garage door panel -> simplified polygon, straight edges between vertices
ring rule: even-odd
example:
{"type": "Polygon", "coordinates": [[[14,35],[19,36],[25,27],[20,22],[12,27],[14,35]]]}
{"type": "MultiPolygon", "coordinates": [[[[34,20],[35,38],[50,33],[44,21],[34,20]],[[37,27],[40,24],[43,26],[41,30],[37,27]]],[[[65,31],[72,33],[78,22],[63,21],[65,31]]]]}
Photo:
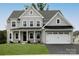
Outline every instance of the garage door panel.
{"type": "Polygon", "coordinates": [[[46,34],[46,43],[49,44],[66,44],[71,42],[70,39],[70,35],[68,34],[46,34]]]}

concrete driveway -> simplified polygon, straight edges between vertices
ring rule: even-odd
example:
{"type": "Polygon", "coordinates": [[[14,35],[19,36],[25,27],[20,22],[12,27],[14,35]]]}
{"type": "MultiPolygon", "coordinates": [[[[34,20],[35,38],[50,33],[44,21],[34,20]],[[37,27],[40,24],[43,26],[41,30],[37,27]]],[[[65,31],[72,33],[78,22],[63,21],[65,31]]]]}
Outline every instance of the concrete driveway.
{"type": "Polygon", "coordinates": [[[79,54],[79,45],[77,44],[46,44],[47,49],[48,47],[49,54],[79,54]]]}

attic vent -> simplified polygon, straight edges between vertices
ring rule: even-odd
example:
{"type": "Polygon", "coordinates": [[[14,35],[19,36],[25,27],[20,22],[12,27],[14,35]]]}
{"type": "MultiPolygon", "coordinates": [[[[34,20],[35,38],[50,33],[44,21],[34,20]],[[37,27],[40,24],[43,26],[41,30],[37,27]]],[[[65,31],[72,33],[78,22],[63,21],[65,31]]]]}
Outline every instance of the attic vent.
{"type": "Polygon", "coordinates": [[[57,24],[61,23],[60,22],[60,19],[57,19],[57,24]]]}
{"type": "Polygon", "coordinates": [[[30,14],[32,14],[32,11],[30,11],[30,14]]]}

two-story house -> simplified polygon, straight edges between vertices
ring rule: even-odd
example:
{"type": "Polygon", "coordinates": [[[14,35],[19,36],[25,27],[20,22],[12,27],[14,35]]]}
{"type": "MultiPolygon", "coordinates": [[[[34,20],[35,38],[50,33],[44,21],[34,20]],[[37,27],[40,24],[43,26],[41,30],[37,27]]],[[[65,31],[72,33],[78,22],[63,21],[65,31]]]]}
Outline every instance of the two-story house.
{"type": "Polygon", "coordinates": [[[33,7],[29,7],[28,9],[22,10],[17,10],[13,11],[11,15],[9,17],[7,21],[7,40],[8,44],[10,42],[28,42],[28,41],[32,43],[41,42],[41,43],[50,44],[71,44],[73,41],[72,37],[73,35],[73,29],[72,25],[68,22],[60,11],[61,10],[51,10],[41,11],[37,10],[33,7]]]}

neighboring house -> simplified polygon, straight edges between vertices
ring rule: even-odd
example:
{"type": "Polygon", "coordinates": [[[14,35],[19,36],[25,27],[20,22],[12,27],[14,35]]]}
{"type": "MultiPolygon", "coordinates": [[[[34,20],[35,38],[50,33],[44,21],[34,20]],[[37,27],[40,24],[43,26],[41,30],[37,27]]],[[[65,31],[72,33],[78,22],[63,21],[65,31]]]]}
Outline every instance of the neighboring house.
{"type": "Polygon", "coordinates": [[[29,8],[24,10],[17,10],[13,11],[11,15],[9,17],[7,21],[7,40],[8,44],[10,42],[26,42],[30,41],[31,43],[42,42],[40,43],[51,44],[69,44],[73,43],[73,38],[72,40],[73,32],[73,28],[71,24],[66,20],[62,13],[58,10],[53,10],[39,11],[32,7],[29,8]]]}
{"type": "Polygon", "coordinates": [[[75,31],[73,34],[73,41],[74,39],[73,43],[75,44],[79,44],[79,31],[75,31]]]}

